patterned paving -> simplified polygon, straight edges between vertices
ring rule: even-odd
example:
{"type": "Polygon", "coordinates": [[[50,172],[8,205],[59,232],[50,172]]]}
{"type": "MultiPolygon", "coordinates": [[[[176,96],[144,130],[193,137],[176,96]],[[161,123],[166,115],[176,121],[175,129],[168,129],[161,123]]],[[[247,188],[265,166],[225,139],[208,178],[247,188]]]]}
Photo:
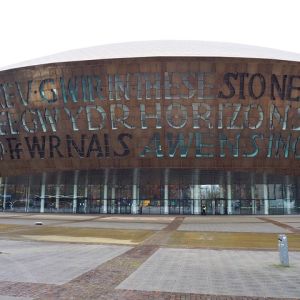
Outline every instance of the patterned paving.
{"type": "Polygon", "coordinates": [[[93,245],[71,244],[61,244],[34,242],[14,241],[0,240],[1,255],[0,256],[0,281],[37,283],[54,284],[63,284],[73,279],[103,263],[129,250],[131,247],[123,246],[93,245]]]}
{"type": "Polygon", "coordinates": [[[153,255],[138,269],[117,287],[121,289],[148,291],[170,292],[221,295],[228,295],[258,297],[298,298],[300,294],[300,253],[290,253],[291,268],[278,267],[278,256],[277,252],[263,251],[206,250],[194,249],[165,249],[161,248],[153,255]]]}
{"type": "MultiPolygon", "coordinates": [[[[59,220],[60,225],[66,222],[80,228],[85,228],[91,223],[102,223],[111,228],[127,223],[134,224],[138,227],[159,224],[157,231],[142,243],[133,248],[129,247],[62,243],[13,241],[0,240],[0,300],[59,299],[104,299],[139,300],[143,299],[164,300],[230,300],[277,299],[299,299],[300,275],[300,252],[290,252],[291,268],[279,268],[277,253],[269,251],[249,251],[161,248],[168,245],[168,241],[173,232],[185,226],[209,226],[219,230],[223,227],[236,232],[236,228],[252,228],[251,232],[268,232],[280,227],[280,232],[294,228],[300,223],[300,217],[277,219],[272,222],[254,217],[234,216],[222,217],[208,216],[178,217],[162,216],[154,217],[106,216],[79,216],[54,216],[48,217],[43,216],[45,220],[59,220]],[[7,256],[9,251],[11,255],[11,261],[7,256]]],[[[34,220],[40,215],[27,215],[23,218],[21,214],[12,217],[22,223],[23,219],[34,220]]],[[[49,222],[49,226],[56,226],[55,222],[49,222]]]]}

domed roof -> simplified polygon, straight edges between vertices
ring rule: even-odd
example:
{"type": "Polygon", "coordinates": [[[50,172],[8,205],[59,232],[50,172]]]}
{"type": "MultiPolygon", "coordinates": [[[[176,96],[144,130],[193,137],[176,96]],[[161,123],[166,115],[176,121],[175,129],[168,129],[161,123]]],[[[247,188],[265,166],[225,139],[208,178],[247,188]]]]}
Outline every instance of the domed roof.
{"type": "Polygon", "coordinates": [[[102,59],[130,58],[147,57],[215,57],[250,58],[271,59],[293,61],[300,61],[300,54],[296,53],[261,47],[238,44],[230,43],[213,42],[203,41],[182,41],[166,40],[164,41],[144,41],[121,43],[102,45],[86,48],[72,50],[23,62],[0,68],[0,70],[5,70],[29,66],[63,62],[82,61],[102,59]]]}

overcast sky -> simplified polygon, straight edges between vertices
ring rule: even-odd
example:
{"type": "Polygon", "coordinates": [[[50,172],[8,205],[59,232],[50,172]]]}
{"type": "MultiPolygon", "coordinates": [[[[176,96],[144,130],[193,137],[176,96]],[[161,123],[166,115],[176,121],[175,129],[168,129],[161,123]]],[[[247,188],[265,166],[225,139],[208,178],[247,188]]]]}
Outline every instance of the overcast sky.
{"type": "Polygon", "coordinates": [[[230,42],[270,47],[300,53],[300,0],[170,0],[53,0],[49,1],[37,0],[0,0],[1,53],[0,60],[0,66],[10,65],[15,63],[72,49],[110,43],[131,41],[172,39],[179,40],[196,40],[230,42]]]}

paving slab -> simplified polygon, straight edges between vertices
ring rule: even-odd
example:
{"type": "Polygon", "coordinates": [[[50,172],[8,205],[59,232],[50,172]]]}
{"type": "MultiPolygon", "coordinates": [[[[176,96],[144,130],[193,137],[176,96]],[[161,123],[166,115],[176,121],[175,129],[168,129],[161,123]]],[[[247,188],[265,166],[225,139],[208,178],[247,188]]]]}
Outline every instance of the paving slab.
{"type": "Polygon", "coordinates": [[[42,222],[43,225],[50,225],[59,224],[63,221],[61,220],[48,220],[44,219],[37,217],[39,218],[31,219],[12,218],[0,218],[0,224],[13,225],[17,225],[34,226],[38,226],[34,224],[37,222],[42,222]]]}
{"type": "Polygon", "coordinates": [[[164,228],[167,224],[144,223],[134,222],[128,223],[130,222],[106,222],[100,221],[102,222],[94,221],[86,221],[84,222],[70,223],[66,223],[58,225],[58,226],[62,227],[66,227],[87,228],[92,228],[113,229],[127,229],[146,230],[160,230],[164,228]]]}
{"type": "Polygon", "coordinates": [[[102,217],[102,215],[97,214],[99,215],[71,214],[59,214],[51,213],[53,214],[41,213],[31,214],[21,213],[17,216],[20,218],[33,219],[38,219],[57,220],[79,220],[77,221],[85,220],[89,220],[102,217]]]}
{"type": "Polygon", "coordinates": [[[300,215],[292,215],[288,216],[265,216],[266,219],[271,219],[279,222],[286,223],[300,223],[300,215]]]}
{"type": "Polygon", "coordinates": [[[30,300],[33,298],[25,297],[20,297],[8,296],[4,296],[0,295],[0,300],[30,300]]]}
{"type": "Polygon", "coordinates": [[[119,216],[121,215],[111,216],[105,215],[105,221],[121,221],[126,222],[124,221],[133,222],[144,222],[151,223],[149,222],[160,223],[170,223],[176,218],[172,216],[164,216],[166,215],[158,216],[150,216],[152,215],[147,216],[143,216],[137,215],[139,216],[134,215],[128,216],[119,216]]]}
{"type": "Polygon", "coordinates": [[[196,231],[203,232],[207,231],[224,232],[246,232],[269,233],[290,233],[291,231],[287,229],[280,227],[270,223],[265,223],[261,222],[261,223],[218,223],[215,224],[211,223],[205,224],[207,223],[185,223],[180,226],[177,230],[182,231],[196,231]]]}
{"type": "Polygon", "coordinates": [[[0,212],[0,218],[3,217],[20,217],[18,216],[22,215],[24,214],[14,213],[0,212]]]}
{"type": "Polygon", "coordinates": [[[300,252],[290,252],[290,261],[291,267],[287,268],[278,265],[278,253],[270,251],[245,251],[223,250],[181,249],[171,249],[161,248],[152,255],[148,260],[117,287],[118,289],[165,292],[188,293],[218,295],[246,296],[251,297],[299,298],[300,292],[300,252]]]}
{"type": "Polygon", "coordinates": [[[264,223],[264,221],[260,219],[256,216],[250,216],[230,215],[219,216],[207,215],[195,215],[191,216],[186,216],[183,223],[223,223],[221,224],[228,223],[264,223]]]}
{"type": "Polygon", "coordinates": [[[290,226],[295,227],[293,228],[298,228],[299,230],[300,226],[300,222],[291,222],[287,223],[284,224],[288,224],[290,226]]]}
{"type": "Polygon", "coordinates": [[[292,221],[294,222],[289,221],[289,222],[284,221],[284,222],[280,220],[274,220],[281,223],[282,223],[282,224],[290,226],[296,229],[299,229],[300,227],[300,222],[292,221]]]}
{"type": "Polygon", "coordinates": [[[0,281],[40,283],[53,284],[63,284],[78,276],[127,251],[132,248],[127,246],[93,245],[58,243],[35,242],[23,241],[0,240],[0,281]]]}

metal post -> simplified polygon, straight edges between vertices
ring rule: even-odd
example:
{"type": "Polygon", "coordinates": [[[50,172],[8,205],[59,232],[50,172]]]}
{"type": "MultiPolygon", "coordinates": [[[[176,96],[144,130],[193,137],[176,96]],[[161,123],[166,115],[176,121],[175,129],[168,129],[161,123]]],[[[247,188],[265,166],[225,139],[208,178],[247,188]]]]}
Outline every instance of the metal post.
{"type": "Polygon", "coordinates": [[[250,181],[251,187],[250,186],[251,192],[251,198],[252,200],[251,199],[252,207],[252,214],[255,215],[256,213],[256,208],[255,193],[255,186],[254,173],[251,173],[251,183],[250,181]]]}
{"type": "Polygon", "coordinates": [[[220,197],[221,199],[219,205],[220,205],[219,209],[219,213],[222,215],[224,215],[225,211],[225,205],[224,201],[225,203],[224,197],[225,199],[224,194],[224,174],[222,173],[221,172],[219,184],[220,192],[220,197]]]}
{"type": "Polygon", "coordinates": [[[169,173],[169,169],[165,169],[164,178],[164,214],[169,214],[169,193],[168,189],[169,173]]]}
{"type": "Polygon", "coordinates": [[[60,194],[60,185],[61,177],[61,173],[58,173],[57,178],[56,187],[55,198],[56,200],[55,207],[57,211],[59,210],[59,206],[60,194]]]}
{"type": "Polygon", "coordinates": [[[290,182],[290,178],[287,174],[287,176],[285,176],[286,182],[286,208],[287,214],[291,214],[291,191],[290,182]]]}
{"type": "Polygon", "coordinates": [[[107,184],[108,182],[108,176],[109,170],[107,169],[105,169],[104,185],[103,190],[103,213],[106,214],[107,214],[107,204],[108,188],[107,184]]]}
{"type": "Polygon", "coordinates": [[[137,184],[136,193],[137,204],[137,208],[139,208],[139,198],[140,192],[139,194],[140,191],[139,184],[137,184]]]}
{"type": "Polygon", "coordinates": [[[288,267],[289,265],[289,261],[288,244],[288,240],[286,235],[284,234],[279,234],[278,239],[278,243],[279,257],[281,265],[288,267]]]}
{"type": "Polygon", "coordinates": [[[87,203],[88,191],[88,187],[89,186],[85,185],[84,196],[85,199],[84,204],[84,212],[87,213],[87,203]]]}
{"type": "Polygon", "coordinates": [[[216,213],[216,206],[215,199],[211,199],[212,214],[215,215],[216,213]]]}
{"type": "Polygon", "coordinates": [[[227,173],[227,210],[228,214],[232,214],[232,198],[231,181],[231,173],[229,170],[227,173]]]}
{"type": "Polygon", "coordinates": [[[190,186],[190,197],[191,203],[190,207],[191,213],[194,213],[195,209],[194,208],[195,205],[194,200],[195,199],[194,196],[194,184],[190,186]]]}
{"type": "Polygon", "coordinates": [[[4,210],[6,209],[6,205],[7,191],[7,183],[8,181],[7,176],[4,181],[3,196],[3,206],[4,210]]]}
{"type": "Polygon", "coordinates": [[[194,184],[192,192],[193,196],[194,208],[194,214],[199,215],[200,213],[200,193],[199,176],[199,171],[197,168],[194,172],[194,184]]]}
{"type": "Polygon", "coordinates": [[[85,200],[84,201],[84,213],[87,213],[87,206],[88,190],[88,174],[86,171],[85,181],[84,196],[85,200]]]}
{"type": "Polygon", "coordinates": [[[115,213],[115,186],[113,185],[111,189],[111,213],[115,213]]]}
{"type": "Polygon", "coordinates": [[[264,214],[267,215],[269,214],[269,209],[268,192],[267,175],[265,172],[263,175],[263,189],[264,205],[264,214]]]}
{"type": "Polygon", "coordinates": [[[103,213],[106,214],[107,214],[107,197],[108,187],[106,183],[103,188],[103,213]]]}
{"type": "MultiPolygon", "coordinates": [[[[102,201],[103,201],[102,197],[101,196],[101,191],[102,187],[103,186],[99,185],[99,191],[98,195],[99,201],[99,207],[97,211],[99,214],[102,213],[103,213],[102,201]],[[102,207],[102,211],[101,212],[101,207],[102,207]]],[[[92,211],[93,213],[96,212],[94,208],[92,211]]],[[[92,199],[92,194],[90,197],[91,201],[92,201],[93,197],[92,199]]],[[[92,190],[92,187],[91,188],[92,190]]],[[[92,206],[92,203],[91,204],[92,206]]]]}
{"type": "Polygon", "coordinates": [[[112,177],[112,181],[111,196],[111,213],[116,213],[116,173],[114,170],[112,177]]]}
{"type": "Polygon", "coordinates": [[[45,203],[45,196],[46,180],[46,174],[45,171],[42,175],[42,182],[41,187],[40,200],[41,198],[40,207],[40,213],[44,213],[45,203]]]}
{"type": "Polygon", "coordinates": [[[77,200],[78,184],[78,178],[79,172],[77,169],[74,174],[74,178],[73,191],[73,213],[76,213],[77,211],[77,200]]]}
{"type": "Polygon", "coordinates": [[[133,171],[133,184],[132,189],[133,187],[132,194],[132,204],[131,209],[132,207],[131,213],[133,214],[137,214],[137,190],[138,174],[138,170],[136,167],[133,171]]]}

